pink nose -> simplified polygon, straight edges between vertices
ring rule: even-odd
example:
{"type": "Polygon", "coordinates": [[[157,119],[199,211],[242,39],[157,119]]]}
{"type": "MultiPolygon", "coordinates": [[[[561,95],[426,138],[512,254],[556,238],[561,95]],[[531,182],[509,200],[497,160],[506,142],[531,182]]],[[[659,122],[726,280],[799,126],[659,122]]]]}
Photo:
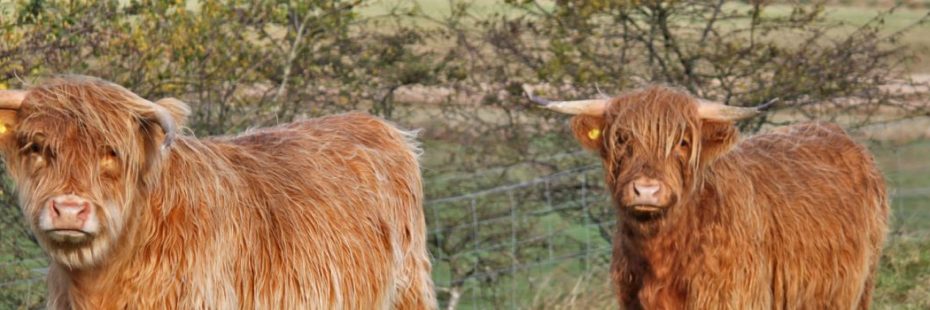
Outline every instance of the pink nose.
{"type": "Polygon", "coordinates": [[[633,204],[659,205],[659,194],[661,190],[661,184],[657,180],[644,178],[640,178],[633,181],[632,188],[633,186],[633,204]]]}
{"type": "Polygon", "coordinates": [[[52,221],[52,225],[54,229],[76,230],[81,230],[91,213],[90,203],[86,200],[78,198],[66,197],[68,198],[57,198],[52,200],[50,214],[52,221]]]}

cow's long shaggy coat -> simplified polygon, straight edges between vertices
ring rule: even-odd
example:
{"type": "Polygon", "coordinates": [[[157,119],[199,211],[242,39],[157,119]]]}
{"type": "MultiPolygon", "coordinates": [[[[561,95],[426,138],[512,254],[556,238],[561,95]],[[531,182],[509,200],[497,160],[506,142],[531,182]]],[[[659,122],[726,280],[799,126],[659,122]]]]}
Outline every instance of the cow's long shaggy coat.
{"type": "Polygon", "coordinates": [[[697,112],[697,101],[689,95],[658,86],[613,98],[603,116],[581,115],[573,119],[573,132],[585,147],[596,151],[603,157],[608,188],[613,194],[618,212],[618,224],[613,243],[612,279],[622,308],[636,309],[868,309],[887,224],[889,208],[884,181],[867,150],[853,141],[836,124],[808,123],[781,128],[740,141],[732,122],[701,119],[697,112]],[[645,214],[623,203],[624,189],[638,176],[660,179],[674,198],[664,211],[645,214]]]}
{"type": "Polygon", "coordinates": [[[254,130],[238,136],[201,139],[183,135],[172,138],[173,123],[183,124],[188,108],[176,100],[147,101],[117,85],[91,78],[72,77],[52,79],[30,89],[12,121],[2,148],[9,172],[15,181],[26,219],[36,231],[37,218],[52,195],[75,194],[92,201],[104,229],[90,240],[80,244],[64,243],[35,234],[52,259],[48,277],[50,309],[422,309],[435,307],[426,242],[421,182],[413,133],[400,130],[376,117],[355,113],[295,122],[272,128],[254,130]],[[171,112],[171,119],[158,119],[158,110],[171,112]]]}

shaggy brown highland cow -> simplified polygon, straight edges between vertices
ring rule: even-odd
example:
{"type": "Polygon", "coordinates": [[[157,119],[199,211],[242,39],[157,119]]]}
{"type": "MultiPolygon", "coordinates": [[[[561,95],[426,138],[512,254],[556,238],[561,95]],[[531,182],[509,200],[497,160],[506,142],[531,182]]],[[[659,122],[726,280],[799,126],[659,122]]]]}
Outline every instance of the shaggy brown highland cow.
{"type": "Polygon", "coordinates": [[[249,132],[239,136],[198,139],[177,133],[189,110],[185,104],[169,98],[152,103],[115,84],[88,77],[53,78],[24,91],[0,91],[0,149],[14,181],[25,218],[51,260],[48,281],[50,309],[426,309],[435,307],[426,242],[421,183],[413,134],[398,129],[374,117],[355,113],[302,121],[249,132]]]}
{"type": "Polygon", "coordinates": [[[835,125],[815,123],[800,124],[761,134],[740,142],[733,121],[757,115],[757,109],[731,107],[699,100],[681,92],[661,87],[651,87],[606,100],[548,102],[535,96],[530,98],[555,110],[578,115],[572,119],[572,131],[585,148],[596,151],[603,159],[607,186],[615,203],[618,223],[613,242],[612,278],[621,307],[627,309],[864,309],[869,307],[889,212],[884,181],[868,152],[835,125]]]}

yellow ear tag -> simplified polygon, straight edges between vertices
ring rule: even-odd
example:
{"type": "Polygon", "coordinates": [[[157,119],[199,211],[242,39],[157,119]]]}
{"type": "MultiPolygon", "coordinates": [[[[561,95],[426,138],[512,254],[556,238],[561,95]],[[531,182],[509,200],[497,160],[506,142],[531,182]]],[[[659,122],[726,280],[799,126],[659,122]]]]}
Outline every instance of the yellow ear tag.
{"type": "Polygon", "coordinates": [[[599,138],[601,133],[600,129],[595,128],[593,129],[592,129],[587,133],[588,137],[592,140],[595,140],[599,138]]]}
{"type": "Polygon", "coordinates": [[[7,127],[5,123],[0,122],[0,134],[5,134],[7,131],[7,127]]]}

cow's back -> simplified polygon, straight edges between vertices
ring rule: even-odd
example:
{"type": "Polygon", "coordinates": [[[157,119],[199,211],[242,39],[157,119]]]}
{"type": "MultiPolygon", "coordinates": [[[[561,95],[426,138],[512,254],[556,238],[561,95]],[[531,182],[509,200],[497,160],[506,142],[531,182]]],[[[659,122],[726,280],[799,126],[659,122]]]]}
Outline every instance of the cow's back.
{"type": "Polygon", "coordinates": [[[418,151],[411,135],[369,115],[354,113],[301,121],[278,127],[253,131],[232,139],[212,141],[214,147],[233,167],[243,191],[237,193],[238,205],[228,207],[236,215],[228,217],[226,228],[231,234],[240,236],[237,241],[229,240],[227,258],[232,264],[227,271],[236,274],[238,305],[249,308],[253,305],[286,305],[304,308],[343,308],[354,309],[389,308],[393,306],[423,308],[433,303],[425,241],[425,223],[422,208],[422,188],[417,159],[418,151]],[[404,294],[409,290],[416,290],[415,294],[404,294]]]}
{"type": "Polygon", "coordinates": [[[831,124],[807,123],[781,128],[769,133],[757,135],[742,142],[723,161],[728,168],[739,171],[750,182],[730,182],[728,186],[745,187],[751,183],[753,194],[745,202],[748,208],[754,208],[765,231],[762,249],[767,255],[774,302],[784,308],[837,308],[848,309],[857,306],[836,303],[851,300],[869,301],[882,245],[887,226],[888,206],[884,181],[872,158],[863,146],[856,143],[839,127],[831,124]]]}

